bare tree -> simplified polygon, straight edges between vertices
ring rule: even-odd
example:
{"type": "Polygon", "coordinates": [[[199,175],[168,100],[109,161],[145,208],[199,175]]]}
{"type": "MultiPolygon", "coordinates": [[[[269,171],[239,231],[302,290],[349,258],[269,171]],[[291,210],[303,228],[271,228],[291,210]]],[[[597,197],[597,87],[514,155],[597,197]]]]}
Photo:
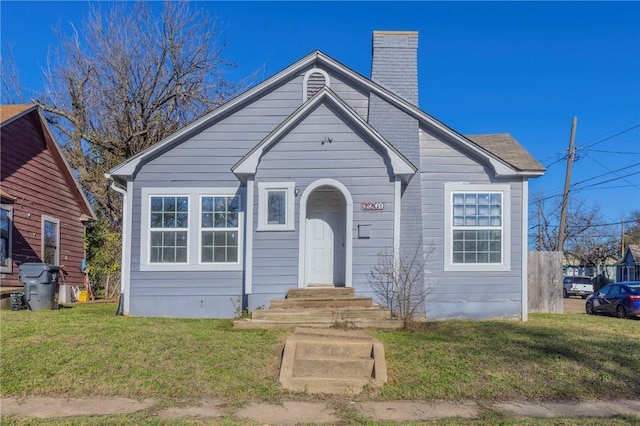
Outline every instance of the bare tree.
{"type": "Polygon", "coordinates": [[[223,43],[220,26],[203,12],[184,2],[165,2],[159,15],[152,13],[158,3],[142,2],[97,3],[92,5],[80,28],[72,26],[69,35],[57,30],[60,46],[52,55],[45,73],[46,91],[37,101],[59,133],[64,150],[82,185],[86,189],[97,212],[118,224],[120,216],[120,198],[109,189],[103,175],[112,167],[161,140],[198,117],[214,109],[241,88],[226,81],[224,73],[231,64],[222,58],[223,43]]]}
{"type": "Polygon", "coordinates": [[[377,263],[369,273],[368,280],[374,292],[391,312],[393,316],[402,320],[405,328],[409,328],[415,320],[418,309],[423,308],[429,293],[433,289],[433,285],[427,285],[425,277],[428,273],[426,268],[430,257],[435,250],[435,246],[431,245],[423,256],[421,238],[413,249],[396,256],[393,250],[387,249],[379,253],[377,263]]]}
{"type": "Polygon", "coordinates": [[[18,69],[15,63],[15,59],[13,55],[13,46],[10,44],[5,44],[2,48],[2,54],[0,58],[0,89],[1,93],[0,98],[2,104],[21,104],[26,103],[18,69]]]}
{"type": "MultiPolygon", "coordinates": [[[[640,245],[640,210],[636,210],[630,213],[630,220],[625,221],[625,227],[623,237],[623,241],[622,248],[625,249],[631,244],[634,245],[640,245]]],[[[624,252],[621,254],[624,255],[624,252]]]]}
{"type": "MultiPolygon", "coordinates": [[[[566,262],[572,259],[578,261],[581,266],[595,267],[597,276],[606,271],[602,269],[608,259],[617,258],[620,246],[619,239],[614,227],[603,217],[597,204],[578,199],[572,199],[567,216],[567,225],[565,229],[564,257],[566,262]]],[[[560,211],[560,202],[545,205],[545,197],[540,197],[535,203],[536,210],[532,215],[537,223],[534,227],[535,231],[534,236],[536,249],[540,251],[558,251],[557,243],[558,239],[558,227],[560,211]]]]}

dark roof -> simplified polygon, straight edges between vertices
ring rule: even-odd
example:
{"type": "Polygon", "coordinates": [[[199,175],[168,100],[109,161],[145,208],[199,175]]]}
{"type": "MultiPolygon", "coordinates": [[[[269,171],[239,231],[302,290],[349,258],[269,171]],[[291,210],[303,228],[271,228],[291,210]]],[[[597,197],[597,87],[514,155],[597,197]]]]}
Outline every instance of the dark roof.
{"type": "Polygon", "coordinates": [[[499,158],[514,168],[520,171],[537,171],[544,172],[545,168],[508,133],[501,133],[499,134],[465,135],[465,137],[486,151],[499,158]]]}
{"type": "Polygon", "coordinates": [[[635,261],[640,261],[640,245],[631,245],[631,243],[628,247],[628,249],[631,253],[635,261]]]}

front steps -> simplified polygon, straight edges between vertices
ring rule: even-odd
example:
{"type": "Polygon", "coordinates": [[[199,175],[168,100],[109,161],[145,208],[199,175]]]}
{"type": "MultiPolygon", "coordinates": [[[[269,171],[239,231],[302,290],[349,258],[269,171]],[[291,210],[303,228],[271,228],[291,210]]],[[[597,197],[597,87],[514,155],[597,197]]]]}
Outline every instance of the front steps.
{"type": "Polygon", "coordinates": [[[285,389],[313,394],[356,394],[361,392],[365,386],[380,387],[388,380],[383,345],[372,337],[364,330],[340,330],[309,328],[296,328],[295,333],[289,337],[284,348],[280,372],[280,383],[285,389]]]}
{"type": "Polygon", "coordinates": [[[374,303],[370,297],[355,297],[353,288],[337,287],[315,287],[317,288],[294,289],[288,291],[285,299],[275,299],[271,301],[269,309],[252,311],[252,319],[235,320],[234,328],[255,329],[278,328],[293,328],[298,326],[327,328],[331,327],[340,328],[402,329],[403,322],[391,319],[390,311],[374,303]]]}

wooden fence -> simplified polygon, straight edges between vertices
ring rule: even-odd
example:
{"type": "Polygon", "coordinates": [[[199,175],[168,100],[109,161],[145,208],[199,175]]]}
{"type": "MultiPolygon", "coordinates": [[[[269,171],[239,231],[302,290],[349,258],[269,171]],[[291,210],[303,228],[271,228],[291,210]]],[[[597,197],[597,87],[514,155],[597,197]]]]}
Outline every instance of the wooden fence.
{"type": "Polygon", "coordinates": [[[530,313],[538,312],[547,313],[562,313],[563,309],[562,282],[563,278],[562,263],[562,252],[545,252],[537,251],[528,253],[528,309],[530,313]]]}

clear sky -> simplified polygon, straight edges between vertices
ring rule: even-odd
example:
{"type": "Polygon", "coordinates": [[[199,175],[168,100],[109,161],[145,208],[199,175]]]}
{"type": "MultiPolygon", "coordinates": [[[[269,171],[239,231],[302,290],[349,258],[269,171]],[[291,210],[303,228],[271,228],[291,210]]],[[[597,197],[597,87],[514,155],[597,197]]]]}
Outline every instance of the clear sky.
{"type": "MultiPolygon", "coordinates": [[[[236,82],[263,66],[262,78],[269,77],[313,50],[320,50],[365,76],[370,76],[372,31],[377,30],[411,30],[419,32],[419,64],[420,108],[462,134],[510,133],[548,169],[546,176],[530,181],[530,197],[559,195],[563,189],[566,163],[563,159],[568,147],[572,117],[578,117],[576,140],[578,158],[573,167],[574,194],[583,201],[599,204],[606,221],[618,222],[633,210],[640,210],[640,2],[261,2],[240,2],[198,2],[216,17],[224,30],[223,37],[228,43],[223,55],[238,66],[227,77],[236,82]]],[[[87,8],[87,2],[15,2],[3,0],[0,4],[2,45],[11,43],[24,86],[40,88],[40,68],[46,64],[47,50],[57,43],[50,28],[58,25],[67,32],[72,23],[78,24],[87,8]]]]}

